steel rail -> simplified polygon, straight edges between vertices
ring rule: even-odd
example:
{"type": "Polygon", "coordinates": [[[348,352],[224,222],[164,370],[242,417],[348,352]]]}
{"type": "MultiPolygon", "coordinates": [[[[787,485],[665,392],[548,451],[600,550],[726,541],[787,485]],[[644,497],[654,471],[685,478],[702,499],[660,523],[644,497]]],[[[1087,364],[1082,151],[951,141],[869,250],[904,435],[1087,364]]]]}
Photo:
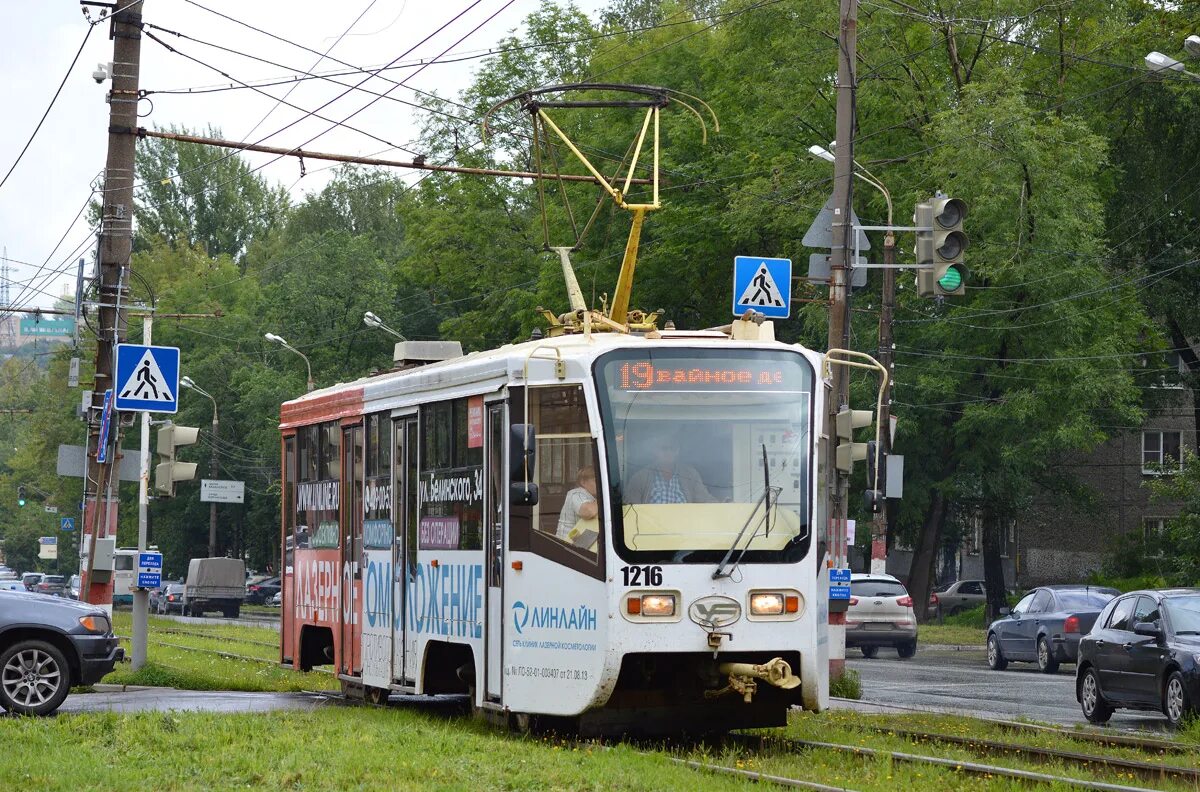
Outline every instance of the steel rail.
{"type": "MultiPolygon", "coordinates": [[[[812,790],[820,792],[854,792],[848,788],[830,786],[814,782],[731,767],[668,756],[669,761],[700,771],[743,778],[754,782],[775,784],[774,785],[812,790]]],[[[655,754],[639,752],[646,756],[655,756],[655,754]]]]}
{"type": "Polygon", "coordinates": [[[759,738],[747,735],[729,735],[742,743],[755,742],[762,746],[777,745],[783,748],[790,745],[805,748],[831,750],[863,757],[876,758],[887,758],[895,762],[941,767],[968,774],[989,777],[1003,777],[1038,783],[1053,784],[1102,792],[1154,792],[1153,789],[1064,776],[960,760],[850,745],[792,738],[777,739],[759,738]]]}
{"type": "Polygon", "coordinates": [[[1119,757],[1109,757],[1066,750],[1014,744],[981,738],[881,727],[869,727],[871,731],[900,737],[925,739],[929,741],[959,745],[986,753],[1003,753],[1020,754],[1043,759],[1073,762],[1083,765],[1097,765],[1116,770],[1122,770],[1141,775],[1162,778],[1171,777],[1194,782],[1200,781],[1200,769],[1167,765],[1119,757]]]}

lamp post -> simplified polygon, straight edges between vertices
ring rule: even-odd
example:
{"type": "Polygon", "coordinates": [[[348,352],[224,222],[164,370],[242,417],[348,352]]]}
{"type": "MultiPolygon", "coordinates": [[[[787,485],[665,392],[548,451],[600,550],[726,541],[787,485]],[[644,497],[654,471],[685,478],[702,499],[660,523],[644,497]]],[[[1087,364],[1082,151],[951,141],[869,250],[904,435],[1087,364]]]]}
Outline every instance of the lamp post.
{"type": "Polygon", "coordinates": [[[380,317],[370,311],[366,311],[363,317],[364,324],[375,329],[380,329],[392,335],[401,341],[407,340],[403,335],[385,324],[380,317]]]}
{"type": "MultiPolygon", "coordinates": [[[[895,243],[894,231],[888,230],[884,242],[884,264],[881,293],[881,307],[878,334],[878,360],[888,371],[887,387],[879,417],[881,423],[879,436],[882,444],[881,452],[884,460],[891,451],[890,408],[894,378],[893,342],[893,316],[896,292],[895,243]]],[[[871,559],[870,570],[872,574],[886,574],[887,548],[887,501],[885,497],[879,511],[874,516],[872,526],[871,559]]],[[[856,176],[881,192],[887,204],[887,226],[893,226],[893,206],[890,194],[884,184],[859,163],[853,160],[856,176]]],[[[809,153],[816,158],[832,163],[836,160],[832,153],[818,144],[809,147],[809,153]]],[[[877,482],[868,482],[868,486],[873,489],[877,482]]],[[[885,475],[885,471],[878,471],[877,475],[885,475]]]]}
{"type": "Polygon", "coordinates": [[[265,333],[264,338],[271,342],[276,343],[300,356],[305,361],[307,370],[307,391],[311,392],[314,388],[311,365],[308,357],[292,346],[283,338],[273,333],[265,333]]]}
{"type": "MultiPolygon", "coordinates": [[[[213,406],[211,451],[210,462],[210,474],[214,480],[218,477],[218,452],[217,445],[219,434],[219,421],[216,401],[212,395],[198,386],[190,377],[184,376],[180,381],[181,385],[209,399],[213,406]]],[[[216,557],[217,525],[217,504],[214,500],[210,505],[210,519],[208,549],[209,557],[216,557]]]]}

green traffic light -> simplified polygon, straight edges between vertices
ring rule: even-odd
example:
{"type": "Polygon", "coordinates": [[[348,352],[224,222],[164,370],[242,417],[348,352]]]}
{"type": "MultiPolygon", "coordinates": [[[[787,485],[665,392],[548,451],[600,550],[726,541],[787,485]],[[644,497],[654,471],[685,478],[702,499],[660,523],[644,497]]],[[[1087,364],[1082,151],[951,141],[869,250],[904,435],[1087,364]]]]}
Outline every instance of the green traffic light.
{"type": "Polygon", "coordinates": [[[939,287],[946,292],[952,292],[958,289],[962,286],[963,280],[962,274],[957,267],[952,266],[947,269],[945,273],[937,282],[939,287]]]}

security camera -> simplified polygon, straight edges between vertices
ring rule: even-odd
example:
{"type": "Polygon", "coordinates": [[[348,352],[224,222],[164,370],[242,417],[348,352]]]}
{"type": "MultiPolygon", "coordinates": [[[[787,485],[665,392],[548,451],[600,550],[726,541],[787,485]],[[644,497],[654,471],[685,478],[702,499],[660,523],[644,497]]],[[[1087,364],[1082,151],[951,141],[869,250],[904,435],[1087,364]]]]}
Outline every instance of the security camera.
{"type": "Polygon", "coordinates": [[[97,84],[101,84],[111,76],[111,71],[110,66],[104,63],[97,63],[97,69],[92,73],[92,77],[97,84]]]}

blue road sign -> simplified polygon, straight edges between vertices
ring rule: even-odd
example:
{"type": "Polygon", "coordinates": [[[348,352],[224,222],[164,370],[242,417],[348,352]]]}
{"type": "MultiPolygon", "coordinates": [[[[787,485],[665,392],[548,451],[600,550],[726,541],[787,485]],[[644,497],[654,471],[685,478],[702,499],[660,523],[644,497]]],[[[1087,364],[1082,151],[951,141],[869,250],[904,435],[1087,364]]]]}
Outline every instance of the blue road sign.
{"type": "Polygon", "coordinates": [[[177,413],[180,367],[180,353],[178,348],[127,344],[118,344],[116,360],[116,409],[124,411],[143,411],[169,413],[177,413]]]}
{"type": "Polygon", "coordinates": [[[97,452],[97,462],[102,464],[107,461],[108,446],[111,424],[111,419],[113,408],[113,391],[109,389],[105,391],[102,412],[101,422],[97,452]]]}
{"type": "Polygon", "coordinates": [[[851,598],[849,586],[837,586],[831,585],[829,589],[829,600],[842,600],[847,601],[851,598]]]}
{"type": "Polygon", "coordinates": [[[155,588],[161,585],[162,577],[162,554],[158,552],[140,552],[138,556],[136,588],[155,588]]]}
{"type": "Polygon", "coordinates": [[[791,282],[791,259],[736,256],[734,265],[732,314],[739,317],[751,310],[761,313],[768,318],[788,318],[790,314],[791,282]]]}
{"type": "Polygon", "coordinates": [[[829,577],[831,584],[835,584],[842,583],[847,584],[851,582],[851,570],[847,568],[846,569],[836,568],[829,568],[829,577]]]}
{"type": "Polygon", "coordinates": [[[64,532],[70,532],[75,530],[75,522],[74,518],[68,517],[63,517],[60,521],[60,530],[64,532]]]}

